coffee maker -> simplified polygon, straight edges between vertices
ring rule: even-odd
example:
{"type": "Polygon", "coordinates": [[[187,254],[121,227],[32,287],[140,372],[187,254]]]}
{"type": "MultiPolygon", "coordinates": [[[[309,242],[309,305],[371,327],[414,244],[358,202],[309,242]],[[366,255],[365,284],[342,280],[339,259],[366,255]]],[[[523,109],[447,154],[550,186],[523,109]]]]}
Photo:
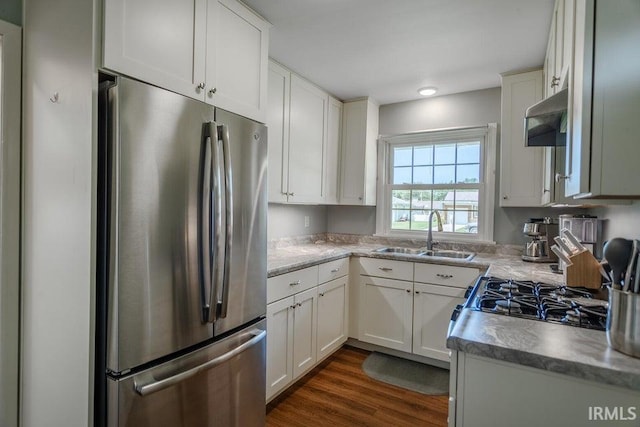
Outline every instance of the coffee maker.
{"type": "Polygon", "coordinates": [[[523,233],[530,239],[525,243],[524,252],[521,258],[525,261],[533,262],[550,263],[557,262],[557,256],[551,251],[549,242],[553,240],[558,234],[558,224],[554,222],[550,216],[543,218],[530,218],[529,222],[524,222],[523,233]]]}

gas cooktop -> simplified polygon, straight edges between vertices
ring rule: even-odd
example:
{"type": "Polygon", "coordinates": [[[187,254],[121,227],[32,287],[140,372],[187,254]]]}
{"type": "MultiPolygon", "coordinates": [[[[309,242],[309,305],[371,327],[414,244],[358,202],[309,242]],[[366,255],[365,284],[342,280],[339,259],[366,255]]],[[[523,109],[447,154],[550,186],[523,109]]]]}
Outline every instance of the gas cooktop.
{"type": "Polygon", "coordinates": [[[601,330],[606,330],[607,302],[593,298],[591,294],[586,289],[547,284],[539,282],[496,278],[492,277],[480,277],[476,283],[467,302],[466,307],[478,311],[525,318],[529,319],[559,323],[580,327],[601,330]]]}

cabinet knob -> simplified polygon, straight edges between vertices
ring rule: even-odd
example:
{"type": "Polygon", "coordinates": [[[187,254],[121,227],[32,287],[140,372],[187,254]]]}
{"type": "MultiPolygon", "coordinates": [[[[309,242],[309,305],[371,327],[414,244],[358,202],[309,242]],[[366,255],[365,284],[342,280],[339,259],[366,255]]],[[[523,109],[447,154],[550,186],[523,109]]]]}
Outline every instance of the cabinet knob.
{"type": "Polygon", "coordinates": [[[565,180],[570,178],[570,175],[561,175],[560,173],[556,173],[555,176],[555,180],[556,182],[560,182],[561,180],[565,180]]]}
{"type": "Polygon", "coordinates": [[[415,291],[415,294],[418,295],[420,294],[420,291],[415,291]]]}
{"type": "Polygon", "coordinates": [[[323,293],[319,293],[319,296],[322,297],[326,294],[323,293]]]}
{"type": "Polygon", "coordinates": [[[544,188],[543,193],[548,193],[551,191],[549,189],[545,189],[544,188]]]}
{"type": "Polygon", "coordinates": [[[198,85],[197,87],[198,93],[201,89],[202,91],[205,87],[206,86],[204,82],[203,82],[199,84],[198,85]]]}
{"type": "Polygon", "coordinates": [[[409,289],[406,290],[407,293],[411,293],[411,290],[409,289]]]}
{"type": "Polygon", "coordinates": [[[507,195],[503,195],[502,199],[505,200],[509,199],[508,198],[508,196],[507,195]]]}
{"type": "Polygon", "coordinates": [[[552,76],[551,83],[551,87],[555,87],[559,85],[560,81],[560,78],[555,76],[552,76]]]}
{"type": "Polygon", "coordinates": [[[363,199],[363,197],[358,197],[358,200],[362,201],[363,199]]]}
{"type": "Polygon", "coordinates": [[[302,305],[302,303],[297,303],[296,305],[297,307],[301,307],[302,305]]]}
{"type": "Polygon", "coordinates": [[[213,87],[215,88],[210,89],[208,92],[209,96],[213,96],[217,91],[217,88],[213,87]]]}
{"type": "Polygon", "coordinates": [[[290,306],[289,307],[289,308],[294,309],[295,309],[296,305],[295,304],[290,306]]]}
{"type": "Polygon", "coordinates": [[[291,192],[286,194],[289,196],[292,196],[293,198],[294,194],[295,193],[291,192]]]}

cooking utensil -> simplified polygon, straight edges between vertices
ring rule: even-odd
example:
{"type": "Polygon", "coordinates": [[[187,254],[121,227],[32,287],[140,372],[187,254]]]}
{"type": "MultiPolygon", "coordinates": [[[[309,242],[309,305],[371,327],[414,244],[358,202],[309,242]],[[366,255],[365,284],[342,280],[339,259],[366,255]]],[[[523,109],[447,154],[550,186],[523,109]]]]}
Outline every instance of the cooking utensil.
{"type": "Polygon", "coordinates": [[[565,228],[560,232],[578,251],[582,251],[587,249],[586,248],[570,230],[566,228],[565,228]]]}
{"type": "Polygon", "coordinates": [[[638,254],[638,247],[637,240],[632,240],[632,249],[631,254],[626,271],[625,275],[623,291],[628,292],[626,291],[633,290],[634,286],[632,286],[631,282],[632,272],[635,272],[635,264],[638,254]]]}
{"type": "MultiPolygon", "coordinates": [[[[635,294],[640,293],[640,252],[638,256],[639,257],[636,261],[636,267],[634,280],[633,291],[635,294]]],[[[640,247],[640,240],[635,240],[637,246],[640,247]]]]}
{"type": "Polygon", "coordinates": [[[612,270],[612,284],[620,286],[623,272],[627,268],[632,249],[632,241],[622,238],[613,238],[607,242],[604,248],[604,256],[612,270]]]}
{"type": "Polygon", "coordinates": [[[558,258],[562,260],[567,266],[572,264],[568,257],[565,254],[557,245],[553,245],[550,249],[558,256],[558,258]]]}
{"type": "Polygon", "coordinates": [[[612,289],[609,294],[609,308],[607,316],[606,334],[609,346],[616,350],[634,357],[640,357],[640,322],[637,321],[637,314],[640,313],[640,295],[629,292],[622,292],[618,290],[612,289]]]}

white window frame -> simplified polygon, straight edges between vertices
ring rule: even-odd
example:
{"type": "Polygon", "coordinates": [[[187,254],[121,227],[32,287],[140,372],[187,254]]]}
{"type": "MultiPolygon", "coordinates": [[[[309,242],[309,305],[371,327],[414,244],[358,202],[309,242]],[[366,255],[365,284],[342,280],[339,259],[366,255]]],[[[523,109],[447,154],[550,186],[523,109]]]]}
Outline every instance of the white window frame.
{"type": "Polygon", "coordinates": [[[481,139],[481,182],[479,186],[479,199],[478,214],[480,218],[477,234],[432,231],[434,239],[446,241],[464,241],[480,243],[495,243],[493,238],[494,230],[495,182],[496,149],[497,139],[497,123],[491,123],[485,126],[453,128],[432,130],[405,134],[381,137],[378,142],[378,171],[376,221],[376,235],[388,237],[413,238],[426,238],[427,231],[419,230],[403,230],[391,229],[391,185],[389,181],[391,174],[391,147],[399,145],[408,145],[426,143],[448,142],[473,138],[481,139]]]}

